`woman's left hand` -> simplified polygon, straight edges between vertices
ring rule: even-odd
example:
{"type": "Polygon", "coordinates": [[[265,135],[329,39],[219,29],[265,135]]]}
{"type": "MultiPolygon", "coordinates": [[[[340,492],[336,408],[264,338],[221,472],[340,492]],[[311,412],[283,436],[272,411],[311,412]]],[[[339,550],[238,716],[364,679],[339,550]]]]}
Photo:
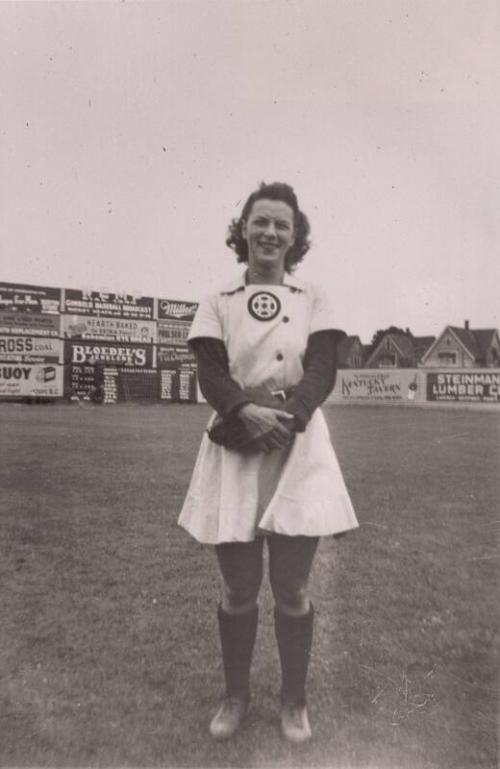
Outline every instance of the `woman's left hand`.
{"type": "Polygon", "coordinates": [[[285,447],[293,440],[294,434],[294,416],[282,410],[257,405],[253,403],[247,403],[239,410],[238,416],[244,424],[247,432],[252,438],[259,442],[259,448],[267,452],[285,447]]]}

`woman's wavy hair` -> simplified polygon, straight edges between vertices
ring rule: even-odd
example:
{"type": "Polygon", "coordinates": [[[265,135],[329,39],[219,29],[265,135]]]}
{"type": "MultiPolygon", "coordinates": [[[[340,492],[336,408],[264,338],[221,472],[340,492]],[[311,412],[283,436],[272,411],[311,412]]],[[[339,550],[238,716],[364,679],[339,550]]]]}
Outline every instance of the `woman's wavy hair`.
{"type": "Polygon", "coordinates": [[[244,206],[240,217],[232,220],[229,226],[225,244],[237,253],[237,262],[248,263],[248,248],[246,240],[243,238],[242,229],[243,224],[247,219],[255,202],[261,199],[283,201],[293,210],[294,216],[295,242],[286,254],[285,261],[285,270],[290,273],[304,257],[311,245],[309,240],[310,226],[306,215],[300,210],[295,192],[291,186],[284,183],[276,182],[269,184],[262,182],[258,189],[249,196],[244,206]]]}

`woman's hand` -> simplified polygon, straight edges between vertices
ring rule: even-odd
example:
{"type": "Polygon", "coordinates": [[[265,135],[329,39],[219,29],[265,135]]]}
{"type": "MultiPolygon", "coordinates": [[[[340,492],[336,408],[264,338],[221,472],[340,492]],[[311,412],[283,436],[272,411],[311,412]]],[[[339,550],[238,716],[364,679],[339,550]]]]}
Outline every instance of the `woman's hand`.
{"type": "Polygon", "coordinates": [[[259,440],[264,451],[268,452],[275,449],[281,449],[285,447],[293,440],[294,434],[293,426],[294,424],[294,416],[282,410],[257,405],[253,403],[246,403],[238,412],[238,416],[243,422],[248,433],[254,438],[259,440]]]}

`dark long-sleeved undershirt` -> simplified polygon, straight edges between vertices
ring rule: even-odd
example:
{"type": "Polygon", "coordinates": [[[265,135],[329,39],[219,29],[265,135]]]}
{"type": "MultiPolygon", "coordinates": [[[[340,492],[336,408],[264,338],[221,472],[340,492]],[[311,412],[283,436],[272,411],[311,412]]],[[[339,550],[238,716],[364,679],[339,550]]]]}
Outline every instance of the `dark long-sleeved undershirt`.
{"type": "MultiPolygon", "coordinates": [[[[333,329],[314,332],[309,337],[303,363],[304,375],[281,408],[295,416],[295,429],[299,432],[304,430],[315,409],[323,403],[335,385],[337,362],[337,344],[345,333],[333,329]]],[[[199,337],[190,341],[190,346],[196,356],[200,389],[207,401],[221,417],[226,417],[235,413],[245,404],[251,402],[251,398],[243,390],[230,376],[227,349],[220,339],[209,337],[199,337]]]]}

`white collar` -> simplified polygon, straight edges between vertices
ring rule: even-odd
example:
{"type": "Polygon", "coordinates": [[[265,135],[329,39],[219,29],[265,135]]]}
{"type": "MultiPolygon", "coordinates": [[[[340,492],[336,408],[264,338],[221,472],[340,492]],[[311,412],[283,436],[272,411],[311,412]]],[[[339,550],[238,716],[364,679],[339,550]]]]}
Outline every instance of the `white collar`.
{"type": "MultiPolygon", "coordinates": [[[[231,294],[244,289],[246,285],[246,270],[220,290],[219,293],[224,294],[231,294]]],[[[297,291],[305,291],[306,287],[304,283],[291,274],[285,272],[282,284],[279,284],[290,288],[297,291]]],[[[256,287],[260,284],[254,284],[256,287]]]]}

